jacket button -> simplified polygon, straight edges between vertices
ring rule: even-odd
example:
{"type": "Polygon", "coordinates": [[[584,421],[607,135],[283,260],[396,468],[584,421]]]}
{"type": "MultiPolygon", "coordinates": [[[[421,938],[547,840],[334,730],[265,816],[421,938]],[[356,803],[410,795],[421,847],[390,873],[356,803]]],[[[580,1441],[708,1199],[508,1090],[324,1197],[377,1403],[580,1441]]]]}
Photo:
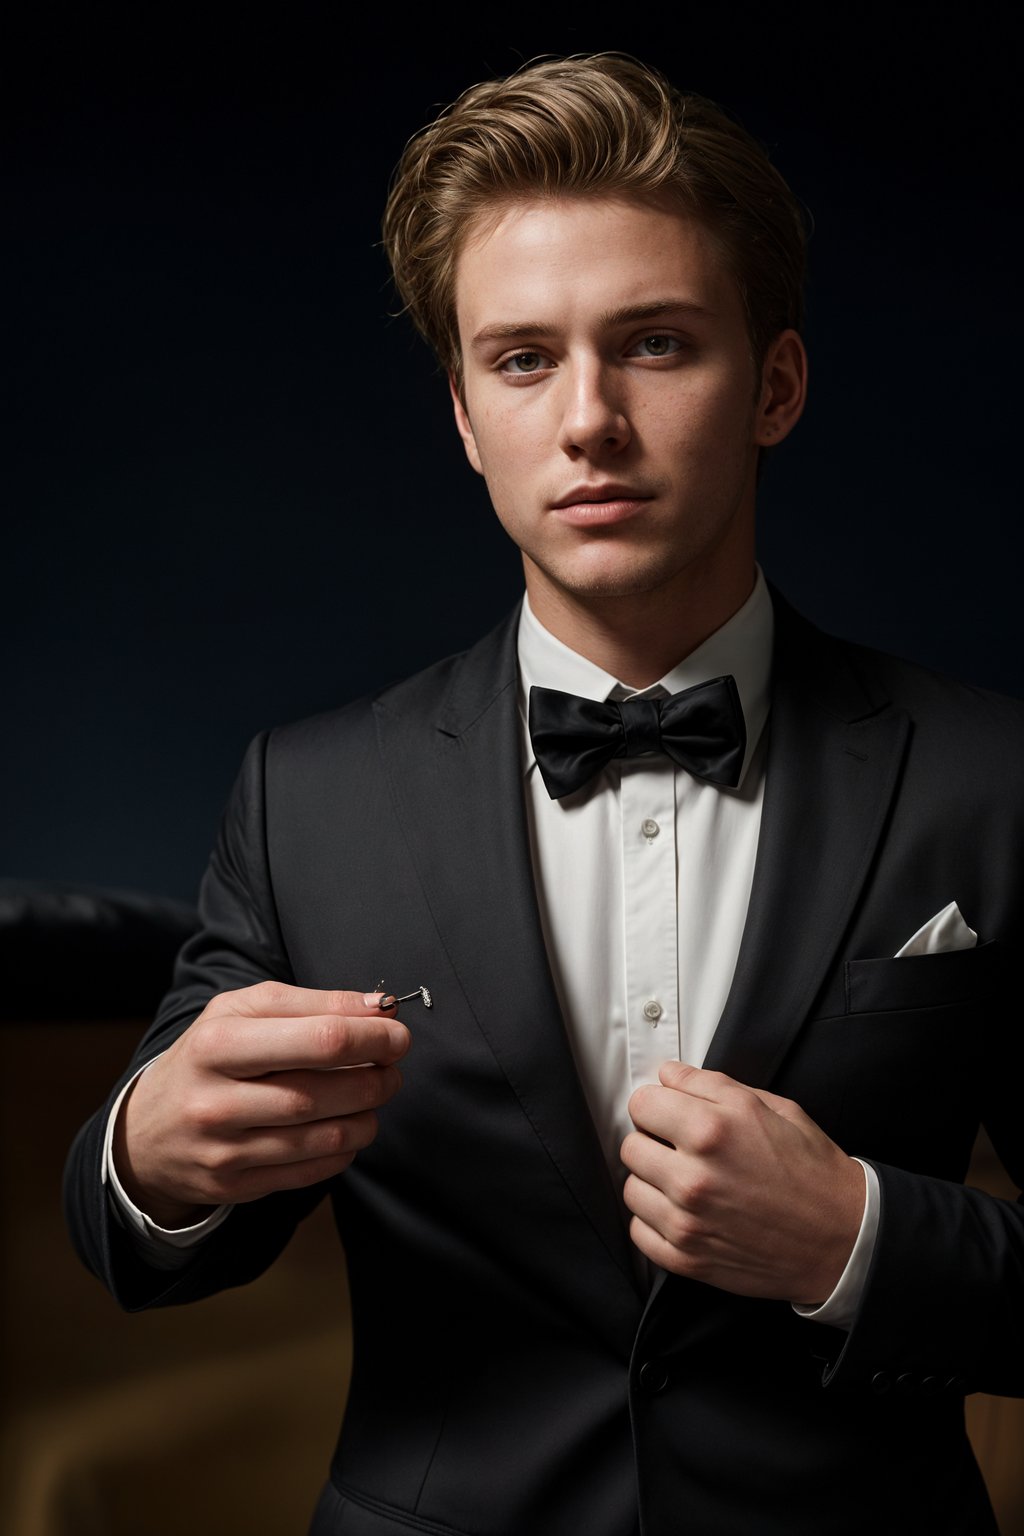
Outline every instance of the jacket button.
{"type": "Polygon", "coordinates": [[[935,1394],[941,1390],[943,1384],[940,1378],[933,1375],[926,1375],[922,1380],[920,1384],[920,1389],[922,1394],[930,1396],[935,1394]]]}
{"type": "Polygon", "coordinates": [[[669,1373],[666,1363],[660,1359],[650,1359],[642,1365],[638,1374],[638,1381],[640,1386],[645,1393],[652,1396],[662,1391],[669,1383],[669,1373]]]}
{"type": "Polygon", "coordinates": [[[968,1389],[967,1381],[963,1377],[954,1375],[949,1377],[945,1383],[945,1388],[950,1391],[956,1393],[966,1393],[968,1389]]]}
{"type": "Polygon", "coordinates": [[[898,1393],[902,1395],[910,1395],[918,1390],[920,1383],[917,1377],[911,1373],[905,1372],[898,1376],[895,1386],[898,1393]]]}
{"type": "Polygon", "coordinates": [[[873,1375],[871,1383],[872,1390],[878,1394],[884,1394],[890,1392],[892,1385],[892,1378],[890,1373],[886,1371],[878,1371],[873,1375]]]}

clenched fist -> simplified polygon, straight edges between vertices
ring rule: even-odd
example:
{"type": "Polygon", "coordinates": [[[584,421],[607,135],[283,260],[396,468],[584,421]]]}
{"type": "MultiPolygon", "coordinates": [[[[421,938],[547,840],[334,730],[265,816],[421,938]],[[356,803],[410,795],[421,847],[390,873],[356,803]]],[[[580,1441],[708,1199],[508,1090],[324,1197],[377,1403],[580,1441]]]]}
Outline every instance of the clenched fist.
{"type": "Polygon", "coordinates": [[[628,1106],[636,1128],[623,1142],[621,1157],[629,1173],[624,1190],[634,1244],[653,1262],[671,1271],[735,1293],[816,1305],[827,1300],[841,1276],[857,1237],[865,1202],[865,1173],[793,1101],[739,1083],[726,1075],[673,1062],[660,1068],[660,1083],[636,1089],[628,1106]]]}

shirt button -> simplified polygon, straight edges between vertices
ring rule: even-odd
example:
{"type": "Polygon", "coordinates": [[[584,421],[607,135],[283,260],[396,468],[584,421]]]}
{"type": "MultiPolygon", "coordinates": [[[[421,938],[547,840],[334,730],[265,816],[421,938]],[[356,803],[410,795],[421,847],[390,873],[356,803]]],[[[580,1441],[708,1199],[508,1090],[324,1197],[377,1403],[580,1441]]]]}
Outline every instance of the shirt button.
{"type": "Polygon", "coordinates": [[[645,818],[641,824],[641,831],[645,838],[650,842],[660,833],[660,827],[657,821],[651,818],[645,818]]]}
{"type": "Polygon", "coordinates": [[[643,1011],[644,1017],[655,1026],[663,1013],[662,1005],[656,999],[651,999],[644,1004],[643,1011]]]}

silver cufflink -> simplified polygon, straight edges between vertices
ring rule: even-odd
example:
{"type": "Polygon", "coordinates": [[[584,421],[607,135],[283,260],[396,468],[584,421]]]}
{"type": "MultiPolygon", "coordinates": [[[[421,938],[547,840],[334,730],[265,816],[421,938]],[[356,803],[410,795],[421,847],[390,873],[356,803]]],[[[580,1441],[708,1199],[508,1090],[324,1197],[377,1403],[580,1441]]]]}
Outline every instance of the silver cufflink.
{"type": "MultiPolygon", "coordinates": [[[[401,995],[386,994],[379,999],[378,1008],[382,1011],[389,1011],[404,1002],[419,997],[426,1009],[431,1009],[433,1005],[431,993],[427,987],[421,986],[407,994],[401,995]]],[[[382,978],[375,990],[384,991],[384,982],[382,978]]]]}

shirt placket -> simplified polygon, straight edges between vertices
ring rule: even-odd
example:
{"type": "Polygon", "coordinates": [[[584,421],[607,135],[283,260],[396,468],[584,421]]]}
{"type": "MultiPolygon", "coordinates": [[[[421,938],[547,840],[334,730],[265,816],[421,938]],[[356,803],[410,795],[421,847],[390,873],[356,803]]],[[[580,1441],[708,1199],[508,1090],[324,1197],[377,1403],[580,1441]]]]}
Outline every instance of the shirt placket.
{"type": "Polygon", "coordinates": [[[660,1063],[680,1056],[680,1019],[678,995],[675,770],[667,759],[624,760],[621,770],[621,819],[625,954],[625,1004],[631,1088],[657,1080],[660,1063]]]}

